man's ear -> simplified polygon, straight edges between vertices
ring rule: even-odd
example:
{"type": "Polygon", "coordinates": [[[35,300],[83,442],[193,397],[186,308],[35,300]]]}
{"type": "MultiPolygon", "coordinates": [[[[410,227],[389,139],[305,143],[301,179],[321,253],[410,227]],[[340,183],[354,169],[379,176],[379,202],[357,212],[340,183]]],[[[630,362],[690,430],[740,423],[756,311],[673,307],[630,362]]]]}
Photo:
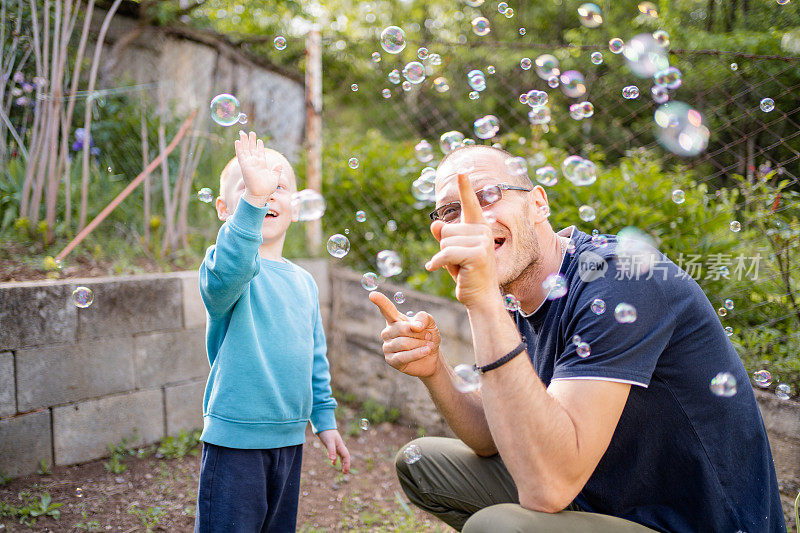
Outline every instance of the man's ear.
{"type": "Polygon", "coordinates": [[[533,209],[532,217],[535,223],[543,222],[549,217],[549,204],[546,192],[542,186],[536,185],[529,193],[531,201],[528,204],[530,209],[533,209]]]}
{"type": "Polygon", "coordinates": [[[224,201],[221,197],[217,197],[215,205],[217,211],[218,217],[221,221],[225,221],[230,215],[228,212],[227,207],[224,201]]]}

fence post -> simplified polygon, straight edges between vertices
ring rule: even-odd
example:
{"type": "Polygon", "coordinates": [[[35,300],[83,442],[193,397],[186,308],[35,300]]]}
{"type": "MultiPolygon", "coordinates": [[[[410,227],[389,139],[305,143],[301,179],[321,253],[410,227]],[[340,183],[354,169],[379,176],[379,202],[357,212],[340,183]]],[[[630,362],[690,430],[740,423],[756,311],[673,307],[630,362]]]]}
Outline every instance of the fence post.
{"type": "MultiPolygon", "coordinates": [[[[322,193],[322,65],[321,42],[321,27],[316,23],[308,33],[306,43],[306,71],[305,75],[306,133],[307,171],[306,187],[322,193]]],[[[321,219],[306,222],[306,244],[307,252],[313,257],[319,256],[322,237],[322,228],[321,219]]]]}

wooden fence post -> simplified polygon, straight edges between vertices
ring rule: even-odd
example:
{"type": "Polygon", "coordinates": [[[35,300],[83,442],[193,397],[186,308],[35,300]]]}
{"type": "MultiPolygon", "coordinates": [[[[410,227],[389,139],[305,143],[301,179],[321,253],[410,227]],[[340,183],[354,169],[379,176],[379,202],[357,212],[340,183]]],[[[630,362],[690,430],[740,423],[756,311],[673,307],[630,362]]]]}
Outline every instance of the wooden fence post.
{"type": "MultiPolygon", "coordinates": [[[[306,60],[305,87],[307,172],[306,187],[322,194],[322,69],[321,30],[319,25],[315,24],[308,33],[306,43],[306,60]]],[[[320,219],[306,222],[306,244],[307,252],[313,257],[319,256],[322,239],[322,224],[320,219]]]]}

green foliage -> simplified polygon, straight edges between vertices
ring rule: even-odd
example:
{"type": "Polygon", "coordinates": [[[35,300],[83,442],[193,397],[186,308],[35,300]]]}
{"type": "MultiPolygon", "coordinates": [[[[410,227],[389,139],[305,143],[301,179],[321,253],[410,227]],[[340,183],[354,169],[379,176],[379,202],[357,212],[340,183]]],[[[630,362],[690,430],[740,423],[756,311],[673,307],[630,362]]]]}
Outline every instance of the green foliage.
{"type": "Polygon", "coordinates": [[[12,479],[13,481],[13,476],[7,475],[5,471],[0,471],[0,487],[2,487],[9,483],[12,479]]]}
{"type": "Polygon", "coordinates": [[[155,529],[161,519],[167,514],[166,510],[159,507],[148,506],[146,510],[140,508],[134,503],[128,510],[129,514],[137,516],[139,518],[147,533],[152,533],[155,529]]]}
{"type": "Polygon", "coordinates": [[[198,445],[200,442],[200,437],[201,431],[197,430],[189,432],[181,430],[177,437],[171,436],[166,437],[161,443],[157,449],[157,453],[168,459],[182,458],[188,455],[196,456],[198,453],[198,445]]]}
{"type": "Polygon", "coordinates": [[[4,502],[0,502],[0,517],[18,518],[20,523],[29,527],[34,526],[38,518],[45,517],[49,517],[58,520],[62,514],[59,508],[64,505],[61,503],[53,503],[50,493],[45,492],[36,496],[27,491],[23,491],[20,495],[24,505],[16,506],[4,502]]]}
{"type": "Polygon", "coordinates": [[[122,461],[125,457],[133,455],[144,456],[143,450],[133,448],[129,445],[138,439],[135,433],[132,437],[124,438],[118,443],[109,443],[109,461],[104,463],[105,468],[110,472],[116,474],[126,471],[128,467],[122,461]]]}
{"type": "Polygon", "coordinates": [[[73,527],[77,529],[84,530],[88,532],[99,532],[103,530],[102,526],[98,520],[91,520],[89,521],[76,523],[73,527]]]}
{"type": "Polygon", "coordinates": [[[38,475],[48,475],[52,474],[52,467],[46,459],[42,458],[39,462],[39,467],[37,471],[38,475]]]}

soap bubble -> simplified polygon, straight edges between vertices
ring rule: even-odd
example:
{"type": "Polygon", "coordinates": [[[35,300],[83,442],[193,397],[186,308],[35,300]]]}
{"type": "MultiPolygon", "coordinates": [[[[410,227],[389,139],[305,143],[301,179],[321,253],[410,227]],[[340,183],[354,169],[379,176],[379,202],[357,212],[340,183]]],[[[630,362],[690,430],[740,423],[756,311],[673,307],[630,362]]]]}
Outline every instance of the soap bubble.
{"type": "Polygon", "coordinates": [[[382,94],[383,98],[387,99],[391,97],[391,93],[390,89],[386,88],[385,88],[382,90],[382,94]]]}
{"type": "Polygon", "coordinates": [[[484,4],[484,0],[464,0],[465,4],[471,7],[478,7],[484,4]]]}
{"type": "Polygon", "coordinates": [[[359,427],[363,430],[365,431],[369,429],[370,425],[369,419],[363,418],[359,421],[359,427]]]}
{"type": "Polygon", "coordinates": [[[488,65],[486,69],[487,73],[491,75],[495,73],[496,71],[495,67],[492,65],[488,65]]]}
{"type": "Polygon", "coordinates": [[[639,3],[638,8],[639,12],[645,15],[650,16],[654,18],[658,18],[658,12],[656,6],[652,2],[647,1],[639,3]]]}
{"type": "Polygon", "coordinates": [[[583,96],[586,92],[585,78],[580,72],[573,70],[563,72],[560,77],[561,89],[566,96],[572,98],[577,98],[583,96]]]}
{"type": "Polygon", "coordinates": [[[634,37],[623,46],[623,53],[632,72],[637,76],[641,78],[650,78],[658,71],[666,69],[669,65],[669,63],[666,50],[655,40],[651,34],[639,34],[634,37]]]}
{"type": "Polygon", "coordinates": [[[321,218],[325,211],[326,207],[326,202],[322,195],[311,189],[304,189],[293,194],[291,202],[294,216],[292,217],[299,221],[306,221],[315,220],[321,218]]]}
{"type": "Polygon", "coordinates": [[[435,180],[435,169],[431,167],[427,167],[422,170],[420,177],[415,180],[412,184],[412,194],[417,200],[424,201],[435,201],[435,192],[434,188],[435,180]]]}
{"type": "Polygon", "coordinates": [[[592,232],[591,242],[594,246],[599,247],[605,246],[609,242],[606,236],[600,233],[596,228],[592,232]]]}
{"type": "Polygon", "coordinates": [[[484,74],[481,70],[472,70],[467,74],[469,86],[474,90],[479,92],[485,90],[486,86],[486,82],[484,74]]]}
{"type": "Polygon", "coordinates": [[[428,57],[428,62],[433,66],[437,66],[441,65],[442,59],[441,61],[441,56],[437,53],[431,53],[428,57]]]}
{"type": "Polygon", "coordinates": [[[566,278],[559,273],[549,274],[542,284],[543,289],[547,292],[547,299],[552,300],[560,298],[567,294],[568,286],[566,278]]]}
{"type": "Polygon", "coordinates": [[[606,306],[605,301],[596,297],[591,303],[590,307],[592,312],[597,315],[605,314],[606,306]]]}
{"type": "Polygon", "coordinates": [[[737,385],[735,377],[730,372],[720,372],[710,381],[710,389],[713,394],[723,397],[731,397],[735,395],[737,391],[736,386],[737,385]]]}
{"type": "Polygon", "coordinates": [[[440,138],[440,148],[443,153],[447,154],[458,147],[462,146],[465,136],[461,133],[455,130],[444,133],[440,138]]]}
{"type": "Polygon", "coordinates": [[[520,27],[518,31],[519,35],[522,36],[526,35],[527,31],[526,28],[522,27],[520,27]]]}
{"type": "Polygon", "coordinates": [[[639,97],[640,93],[638,86],[632,85],[631,86],[627,86],[622,89],[622,95],[624,99],[635,99],[639,97]]]}
{"type": "Polygon", "coordinates": [[[481,16],[473,19],[471,23],[473,31],[476,35],[480,36],[484,36],[490,33],[491,30],[489,20],[486,18],[481,16]]]}
{"type": "Polygon", "coordinates": [[[400,71],[397,69],[393,69],[387,76],[388,80],[395,85],[400,83],[401,82],[401,78],[400,71]]]}
{"type": "Polygon", "coordinates": [[[562,173],[569,181],[578,186],[587,186],[593,184],[597,178],[597,166],[592,162],[579,156],[574,155],[566,157],[562,164],[562,173]]]}
{"type": "Polygon", "coordinates": [[[417,462],[421,457],[421,452],[420,447],[414,444],[409,444],[403,451],[403,455],[404,461],[408,464],[412,464],[417,462]]]}
{"type": "Polygon", "coordinates": [[[734,232],[739,232],[741,229],[741,223],[738,221],[733,220],[735,221],[731,221],[729,226],[731,231],[734,232]]]}
{"type": "Polygon", "coordinates": [[[401,86],[404,91],[410,91],[412,87],[412,84],[408,81],[406,80],[402,82],[401,86]]]}
{"type": "Polygon", "coordinates": [[[393,232],[397,230],[397,224],[395,220],[389,219],[386,224],[387,231],[393,232]]]}
{"type": "Polygon", "coordinates": [[[420,60],[424,60],[429,57],[429,52],[427,48],[425,47],[419,47],[417,51],[417,56],[420,60]]]}
{"type": "Polygon", "coordinates": [[[661,145],[671,152],[681,156],[694,156],[705,150],[708,144],[710,132],[703,119],[702,115],[687,104],[679,101],[670,101],[659,106],[655,112],[654,117],[656,125],[656,138],[661,145]]]}
{"type": "Polygon", "coordinates": [[[770,112],[774,110],[775,109],[775,105],[773,99],[769,98],[765,98],[760,101],[760,109],[764,112],[770,112]]]}
{"type": "Polygon", "coordinates": [[[352,169],[357,169],[359,166],[359,161],[356,157],[351,157],[348,161],[348,166],[352,169]]]}
{"type": "Polygon", "coordinates": [[[471,365],[464,364],[460,364],[453,368],[454,375],[455,373],[454,386],[459,392],[466,393],[475,391],[481,388],[481,383],[480,376],[471,365]]]}
{"type": "Polygon", "coordinates": [[[601,25],[603,21],[603,19],[600,7],[593,3],[583,3],[577,10],[581,24],[588,28],[595,28],[601,25]]]}
{"type": "Polygon", "coordinates": [[[507,310],[514,312],[520,310],[520,304],[514,295],[510,294],[506,294],[504,297],[504,305],[507,310]]]}
{"type": "Polygon", "coordinates": [[[590,118],[594,113],[594,107],[591,102],[585,101],[577,104],[580,108],[582,112],[584,118],[590,118]]]}
{"type": "Polygon", "coordinates": [[[537,169],[535,173],[536,178],[537,182],[542,185],[550,187],[555,185],[558,183],[557,170],[552,166],[548,165],[537,169]]]}
{"type": "Polygon", "coordinates": [[[425,68],[423,64],[417,61],[407,63],[403,69],[402,74],[408,82],[414,84],[418,84],[423,82],[425,78],[425,68]]]}
{"type": "Polygon", "coordinates": [[[591,348],[589,344],[585,342],[579,342],[576,347],[576,353],[580,358],[584,358],[588,357],[591,353],[591,348]]]}
{"type": "Polygon", "coordinates": [[[685,202],[685,193],[683,190],[677,189],[672,192],[672,198],[673,202],[677,204],[681,204],[685,202]]]}
{"type": "Polygon", "coordinates": [[[508,7],[503,14],[506,18],[510,18],[509,19],[513,17],[515,13],[513,9],[514,8],[508,7]]]}
{"type": "Polygon", "coordinates": [[[655,243],[650,235],[634,227],[627,227],[618,232],[617,238],[618,242],[616,250],[620,270],[629,270],[631,275],[638,277],[649,272],[653,266],[658,260],[658,255],[655,247],[655,243]]]}
{"type": "Polygon", "coordinates": [[[723,303],[724,307],[728,310],[732,310],[735,308],[735,304],[733,300],[731,299],[725,299],[723,303]]]}
{"type": "Polygon", "coordinates": [[[571,340],[572,344],[576,346],[582,342],[582,338],[578,334],[574,334],[571,340]]]}
{"type": "Polygon", "coordinates": [[[527,160],[522,157],[511,157],[506,159],[505,163],[508,173],[512,176],[520,176],[527,175],[527,160]]]}
{"type": "Polygon", "coordinates": [[[381,56],[379,52],[373,52],[371,56],[373,62],[377,63],[381,61],[381,56]]]}
{"type": "Polygon", "coordinates": [[[342,258],[350,251],[350,243],[347,237],[341,234],[333,234],[328,240],[327,245],[327,249],[330,255],[337,258],[342,258]]]}
{"type": "Polygon", "coordinates": [[[508,6],[507,2],[500,2],[497,7],[499,14],[503,14],[507,11],[508,7],[508,6]]]}
{"type": "Polygon", "coordinates": [[[361,284],[364,289],[370,291],[376,290],[378,286],[378,278],[376,274],[371,272],[367,272],[362,276],[361,280],[361,284]]]}
{"type": "Polygon", "coordinates": [[[546,92],[537,90],[530,90],[526,95],[526,100],[528,105],[532,108],[540,107],[548,103],[548,95],[546,92]]]}
{"type": "Polygon", "coordinates": [[[789,384],[782,383],[776,386],[775,393],[778,398],[782,400],[789,400],[791,395],[791,388],[789,384]]]}
{"type": "Polygon", "coordinates": [[[738,69],[738,64],[734,62],[730,64],[730,69],[733,71],[737,71],[738,69]]]}
{"type": "Polygon", "coordinates": [[[725,307],[720,307],[717,312],[720,317],[723,317],[727,315],[727,309],[723,308],[725,307]]]}
{"type": "Polygon", "coordinates": [[[351,91],[356,92],[358,91],[358,85],[356,84],[351,84],[351,91]]]}
{"type": "Polygon", "coordinates": [[[244,113],[240,113],[239,117],[238,118],[238,123],[241,124],[247,124],[248,120],[248,116],[244,113]]]}
{"type": "Polygon", "coordinates": [[[670,45],[670,39],[669,35],[666,31],[662,30],[658,30],[653,32],[652,36],[655,40],[659,44],[665,49],[669,49],[670,45]]]}
{"type": "Polygon", "coordinates": [[[479,92],[477,91],[471,91],[468,95],[469,99],[471,100],[475,100],[479,98],[480,96],[479,92]]]}
{"type": "Polygon", "coordinates": [[[760,387],[765,388],[769,387],[772,381],[772,377],[771,373],[767,370],[759,370],[754,373],[754,379],[756,384],[760,387]]]}
{"type": "Polygon", "coordinates": [[[597,51],[596,51],[591,54],[590,58],[592,63],[596,65],[599,65],[603,63],[603,56],[601,52],[597,51]]]}
{"type": "Polygon", "coordinates": [[[724,328],[726,335],[727,336],[729,337],[733,335],[733,328],[729,326],[728,326],[724,328]]]}
{"type": "Polygon", "coordinates": [[[651,95],[655,103],[659,104],[663,104],[669,100],[669,95],[668,91],[665,87],[658,85],[654,85],[651,89],[651,95]]]}
{"type": "Polygon", "coordinates": [[[637,311],[635,307],[629,303],[621,302],[616,306],[615,311],[615,318],[617,322],[625,324],[635,322],[637,318],[637,311]]]}
{"type": "Polygon", "coordinates": [[[381,275],[385,277],[391,277],[402,272],[401,260],[399,255],[397,252],[390,250],[382,250],[377,255],[377,260],[378,270],[381,275]]]}
{"type": "Polygon", "coordinates": [[[682,83],[682,74],[680,70],[675,67],[667,67],[669,68],[656,72],[654,75],[654,82],[658,85],[674,90],[680,87],[682,83]]]}
{"type": "Polygon", "coordinates": [[[273,42],[276,49],[280,51],[285,49],[287,45],[287,43],[286,39],[282,36],[279,36],[275,37],[273,42]]]}
{"type": "Polygon", "coordinates": [[[197,199],[204,203],[210,203],[213,199],[213,193],[211,189],[206,187],[199,190],[197,194],[197,199]]]}
{"type": "Polygon", "coordinates": [[[395,293],[393,297],[394,301],[398,304],[402,304],[406,301],[405,295],[401,292],[399,291],[395,293]]]}
{"type": "Polygon", "coordinates": [[[75,491],[76,492],[76,496],[80,498],[81,497],[83,496],[83,490],[81,487],[77,487],[75,491]]]}
{"type": "Polygon", "coordinates": [[[238,123],[240,112],[240,104],[237,98],[230,94],[223,93],[216,96],[210,102],[211,118],[218,124],[226,127],[238,123]]]}
{"type": "Polygon", "coordinates": [[[612,53],[617,54],[621,53],[624,47],[624,43],[622,39],[616,37],[609,40],[609,49],[612,53]]]}
{"type": "Polygon", "coordinates": [[[416,144],[414,148],[416,157],[419,162],[425,163],[431,161],[434,157],[432,145],[426,140],[422,140],[416,144]]]}
{"type": "Polygon", "coordinates": [[[594,220],[596,217],[596,212],[594,208],[588,205],[583,205],[579,207],[579,216],[583,221],[588,222],[594,220]]]}
{"type": "Polygon", "coordinates": [[[355,217],[357,222],[361,223],[365,221],[366,219],[366,214],[363,210],[359,210],[358,212],[357,210],[355,217]]]}
{"type": "Polygon", "coordinates": [[[557,58],[550,54],[542,54],[535,59],[535,68],[537,76],[544,80],[547,80],[553,76],[558,76],[562,73],[559,68],[559,62],[557,58]]]}
{"type": "Polygon", "coordinates": [[[577,103],[570,105],[569,110],[569,114],[572,119],[577,120],[581,120],[584,118],[583,107],[577,103]]]}
{"type": "Polygon", "coordinates": [[[88,308],[93,302],[94,296],[93,291],[89,288],[82,286],[78,286],[72,293],[72,299],[75,306],[79,308],[88,308]]]}
{"type": "Polygon", "coordinates": [[[441,76],[434,79],[433,84],[436,91],[442,93],[449,91],[449,85],[447,79],[441,76]]]}
{"type": "Polygon", "coordinates": [[[549,108],[545,106],[530,110],[528,114],[529,121],[533,124],[548,124],[551,120],[551,116],[549,108]]]}
{"type": "Polygon", "coordinates": [[[387,52],[393,54],[397,54],[403,51],[406,47],[405,32],[400,28],[396,26],[388,26],[381,32],[380,39],[381,47],[387,52]]]}
{"type": "Polygon", "coordinates": [[[558,76],[552,76],[546,80],[549,87],[553,88],[557,88],[558,87],[560,83],[559,78],[558,76]]]}
{"type": "Polygon", "coordinates": [[[486,115],[475,120],[473,125],[474,127],[474,132],[477,137],[481,139],[489,139],[495,136],[499,130],[499,121],[497,117],[493,115],[486,115]]]}
{"type": "Polygon", "coordinates": [[[525,57],[520,60],[520,67],[521,69],[526,71],[530,69],[532,65],[532,62],[530,58],[526,57],[525,57]]]}

